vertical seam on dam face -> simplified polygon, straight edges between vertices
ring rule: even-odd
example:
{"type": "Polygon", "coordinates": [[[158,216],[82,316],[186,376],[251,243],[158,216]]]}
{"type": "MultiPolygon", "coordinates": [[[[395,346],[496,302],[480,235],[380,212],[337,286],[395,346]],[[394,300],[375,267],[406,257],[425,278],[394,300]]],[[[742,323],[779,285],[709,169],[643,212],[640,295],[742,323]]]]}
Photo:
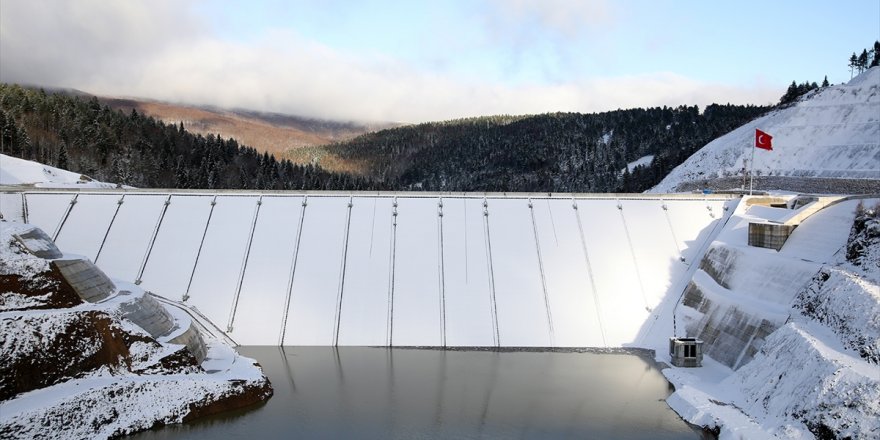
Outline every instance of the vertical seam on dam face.
{"type": "Polygon", "coordinates": [[[467,203],[468,199],[462,197],[463,211],[463,226],[464,254],[464,262],[465,276],[464,281],[467,285],[469,280],[468,255],[468,237],[467,230],[468,232],[467,221],[467,203]]]}
{"type": "Polygon", "coordinates": [[[373,198],[373,208],[370,229],[370,240],[369,251],[368,255],[372,258],[372,253],[374,241],[375,223],[377,206],[378,202],[378,198],[373,198]]]}
{"type": "Polygon", "coordinates": [[[125,194],[123,194],[117,202],[117,206],[108,226],[106,231],[103,237],[94,259],[94,263],[97,264],[102,251],[105,245],[107,239],[124,201],[125,194]]]}
{"type": "Polygon", "coordinates": [[[645,293],[644,286],[639,266],[638,261],[632,241],[628,226],[626,221],[622,203],[617,199],[617,206],[621,219],[627,242],[633,262],[639,287],[639,290],[646,310],[650,313],[651,309],[645,293]]]}
{"type": "Polygon", "coordinates": [[[441,346],[446,347],[446,309],[445,286],[445,274],[444,251],[443,218],[443,200],[441,196],[438,201],[438,215],[437,219],[438,231],[438,278],[440,294],[441,336],[441,346]]]}
{"type": "Polygon", "coordinates": [[[486,247],[487,264],[489,279],[491,316],[493,329],[493,341],[496,348],[501,346],[498,318],[494,273],[490,233],[488,202],[485,197],[483,201],[484,232],[486,247]]]}
{"type": "Polygon", "coordinates": [[[554,237],[554,241],[557,246],[559,245],[559,242],[556,228],[555,221],[550,203],[550,198],[546,199],[545,200],[550,219],[550,221],[554,237]]]}
{"type": "Polygon", "coordinates": [[[52,241],[57,242],[60,233],[74,206],[77,202],[77,199],[79,195],[77,192],[71,199],[65,213],[53,233],[52,241]]]}
{"type": "Polygon", "coordinates": [[[391,250],[390,255],[388,293],[387,305],[388,307],[386,325],[386,346],[391,347],[393,343],[393,325],[394,303],[396,252],[397,220],[398,213],[397,210],[398,202],[395,196],[392,205],[391,240],[391,250]]]}
{"type": "Polygon", "coordinates": [[[212,204],[207,218],[205,226],[200,243],[193,266],[189,279],[186,290],[182,298],[184,302],[188,300],[190,290],[198,264],[208,230],[215,206],[216,206],[217,196],[215,195],[210,203],[212,204]]]}
{"type": "Polygon", "coordinates": [[[293,290],[293,284],[296,271],[298,256],[305,215],[308,203],[308,196],[304,196],[301,203],[300,216],[296,236],[290,270],[289,271],[285,302],[283,309],[283,313],[279,338],[279,345],[283,347],[286,334],[286,330],[293,290]]]}
{"type": "Polygon", "coordinates": [[[164,203],[155,226],[147,249],[144,255],[136,277],[135,284],[141,284],[144,271],[150,257],[156,240],[165,215],[171,202],[171,196],[169,193],[164,203]]]}
{"type": "Polygon", "coordinates": [[[530,198],[528,201],[528,206],[530,215],[537,258],[543,294],[547,324],[550,341],[550,346],[555,346],[554,330],[550,302],[549,293],[547,285],[538,231],[534,211],[533,203],[530,198]]]}
{"type": "Polygon", "coordinates": [[[338,346],[341,319],[346,268],[347,264],[348,246],[350,231],[351,216],[353,205],[353,198],[349,197],[347,208],[346,220],[344,228],[344,234],[342,254],[340,265],[340,277],[338,285],[337,301],[333,334],[333,346],[338,346]]]}
{"type": "Polygon", "coordinates": [[[250,254],[254,235],[262,203],[262,195],[257,200],[248,238],[245,249],[245,253],[242,261],[232,305],[227,326],[227,332],[232,332],[235,317],[238,305],[248,261],[250,254]]]}
{"type": "Polygon", "coordinates": [[[592,295],[596,309],[597,321],[599,325],[600,331],[602,338],[603,344],[607,349],[608,345],[602,318],[602,313],[599,298],[599,293],[596,286],[587,247],[586,241],[579,210],[576,200],[572,199],[572,208],[574,209],[581,243],[588,276],[591,288],[592,288],[592,295]]]}
{"type": "Polygon", "coordinates": [[[672,240],[680,259],[682,256],[682,250],[679,244],[679,242],[674,230],[668,211],[668,206],[665,201],[661,197],[661,209],[662,207],[664,217],[671,233],[672,240]]]}

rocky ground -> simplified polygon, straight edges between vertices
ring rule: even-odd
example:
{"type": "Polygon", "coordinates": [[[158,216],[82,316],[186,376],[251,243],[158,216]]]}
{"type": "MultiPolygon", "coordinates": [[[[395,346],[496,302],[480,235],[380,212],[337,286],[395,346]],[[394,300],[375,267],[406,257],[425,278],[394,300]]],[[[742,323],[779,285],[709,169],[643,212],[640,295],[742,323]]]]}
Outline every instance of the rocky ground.
{"type": "Polygon", "coordinates": [[[28,225],[0,222],[0,438],[62,439],[67,438],[112,438],[166,424],[183,422],[219,412],[253,405],[269,398],[272,393],[271,385],[253,360],[241,356],[221,341],[206,337],[207,357],[201,364],[186,346],[160,341],[124,316],[121,306],[146,293],[132,285],[125,285],[108,298],[96,303],[85,302],[50,260],[33,256],[13,235],[31,229],[28,225]]]}

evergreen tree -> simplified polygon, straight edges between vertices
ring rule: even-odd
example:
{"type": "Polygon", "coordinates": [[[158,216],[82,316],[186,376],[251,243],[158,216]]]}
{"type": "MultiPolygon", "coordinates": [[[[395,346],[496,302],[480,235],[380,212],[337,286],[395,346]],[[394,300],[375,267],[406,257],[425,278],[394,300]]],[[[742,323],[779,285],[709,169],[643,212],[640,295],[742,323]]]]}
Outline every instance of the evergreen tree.
{"type": "Polygon", "coordinates": [[[621,186],[622,192],[631,192],[633,189],[632,180],[632,176],[629,170],[629,166],[625,166],[622,175],[622,179],[621,186]]]}
{"type": "Polygon", "coordinates": [[[858,58],[855,52],[854,51],[849,59],[849,62],[848,67],[850,67],[851,71],[851,79],[854,75],[854,71],[856,68],[858,64],[858,58]]]}
{"type": "Polygon", "coordinates": [[[880,63],[880,41],[875,41],[872,52],[872,60],[869,66],[870,67],[877,67],[880,63]]]}
{"type": "Polygon", "coordinates": [[[818,88],[818,86],[814,81],[813,83],[805,82],[798,85],[794,80],[788,88],[786,92],[780,99],[780,105],[784,105],[792,103],[805,94],[810,91],[818,88]]]}
{"type": "Polygon", "coordinates": [[[31,140],[26,130],[19,127],[18,128],[17,123],[14,127],[15,139],[13,151],[18,151],[19,157],[30,160],[35,160],[31,146],[31,140]]]}
{"type": "Polygon", "coordinates": [[[129,185],[133,184],[133,170],[132,170],[130,158],[122,154],[120,154],[115,156],[112,161],[113,167],[113,173],[112,180],[118,184],[123,185],[129,185]]]}
{"type": "Polygon", "coordinates": [[[187,175],[186,169],[184,163],[183,157],[178,157],[174,171],[174,181],[173,188],[188,188],[187,175]]]}
{"type": "Polygon", "coordinates": [[[857,66],[859,73],[860,73],[867,69],[868,65],[868,54],[866,49],[863,49],[862,53],[858,56],[857,62],[857,66]]]}
{"type": "Polygon", "coordinates": [[[69,166],[69,159],[66,144],[62,143],[59,148],[58,157],[56,163],[56,167],[62,169],[67,170],[69,166]]]}
{"type": "Polygon", "coordinates": [[[14,120],[1,110],[0,111],[0,153],[9,154],[13,150],[16,136],[14,120]]]}
{"type": "Polygon", "coordinates": [[[208,189],[213,189],[217,188],[217,175],[215,167],[211,167],[209,171],[207,176],[206,187],[208,189]]]}
{"type": "Polygon", "coordinates": [[[829,87],[829,85],[830,85],[828,80],[827,75],[825,75],[824,79],[821,85],[822,88],[829,87]]]}

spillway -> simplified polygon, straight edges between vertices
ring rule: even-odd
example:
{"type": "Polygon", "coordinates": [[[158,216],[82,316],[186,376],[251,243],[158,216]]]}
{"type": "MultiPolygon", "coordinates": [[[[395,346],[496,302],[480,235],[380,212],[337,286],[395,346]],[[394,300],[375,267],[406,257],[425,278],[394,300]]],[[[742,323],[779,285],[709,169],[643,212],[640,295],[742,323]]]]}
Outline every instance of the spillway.
{"type": "Polygon", "coordinates": [[[87,256],[112,277],[140,284],[144,289],[194,308],[235,341],[242,345],[569,347],[616,347],[640,344],[649,333],[672,336],[671,312],[707,245],[737,205],[739,198],[717,195],[347,193],[148,190],[26,190],[6,188],[0,194],[0,212],[6,220],[27,222],[43,228],[64,252],[87,256]]]}

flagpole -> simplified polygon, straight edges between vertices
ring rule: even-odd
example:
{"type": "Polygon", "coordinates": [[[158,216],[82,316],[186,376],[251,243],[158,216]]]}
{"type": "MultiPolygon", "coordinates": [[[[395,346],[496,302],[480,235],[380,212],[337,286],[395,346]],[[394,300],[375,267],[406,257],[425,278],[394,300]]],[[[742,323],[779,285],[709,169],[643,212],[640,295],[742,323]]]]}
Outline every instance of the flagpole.
{"type": "Polygon", "coordinates": [[[749,187],[749,194],[751,197],[753,190],[753,181],[754,157],[756,146],[757,145],[753,144],[752,153],[751,151],[750,169],[749,174],[750,178],[749,187]]]}
{"type": "Polygon", "coordinates": [[[754,167],[754,163],[755,151],[758,147],[772,152],[772,136],[767,133],[760,130],[761,129],[756,129],[755,134],[755,142],[752,149],[750,172],[749,195],[751,196],[753,193],[754,167]]]}

